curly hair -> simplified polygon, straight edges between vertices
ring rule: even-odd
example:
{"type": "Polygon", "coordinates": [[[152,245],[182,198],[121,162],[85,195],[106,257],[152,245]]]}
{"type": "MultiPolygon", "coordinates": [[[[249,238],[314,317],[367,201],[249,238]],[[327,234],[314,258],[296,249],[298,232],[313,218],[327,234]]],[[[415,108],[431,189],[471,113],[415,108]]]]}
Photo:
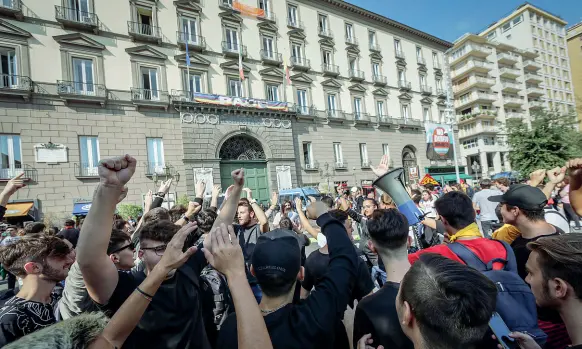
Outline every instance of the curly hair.
{"type": "Polygon", "coordinates": [[[165,243],[169,243],[174,235],[181,228],[168,220],[161,220],[163,221],[152,222],[146,224],[141,228],[139,238],[140,242],[146,239],[165,243]]]}
{"type": "Polygon", "coordinates": [[[151,223],[161,221],[171,221],[171,217],[167,209],[160,207],[159,207],[152,209],[143,215],[143,224],[151,223]]]}
{"type": "Polygon", "coordinates": [[[170,218],[173,223],[174,223],[181,219],[181,218],[187,211],[186,207],[183,205],[174,205],[169,211],[170,218]]]}
{"type": "Polygon", "coordinates": [[[55,236],[50,236],[41,234],[28,237],[24,237],[12,244],[0,248],[0,261],[5,269],[16,276],[22,278],[26,277],[27,274],[24,268],[25,264],[29,262],[41,263],[45,263],[47,258],[52,257],[66,257],[70,252],[70,248],[63,240],[55,236]]]}

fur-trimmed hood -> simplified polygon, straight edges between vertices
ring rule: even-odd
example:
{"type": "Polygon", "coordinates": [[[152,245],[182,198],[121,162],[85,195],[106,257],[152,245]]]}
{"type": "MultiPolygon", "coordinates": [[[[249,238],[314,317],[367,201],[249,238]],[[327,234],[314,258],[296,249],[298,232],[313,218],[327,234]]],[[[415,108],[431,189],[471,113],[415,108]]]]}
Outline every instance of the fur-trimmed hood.
{"type": "Polygon", "coordinates": [[[102,332],[108,322],[108,318],[102,313],[87,313],[71,318],[25,336],[14,342],[3,347],[6,349],[84,349],[102,332]]]}

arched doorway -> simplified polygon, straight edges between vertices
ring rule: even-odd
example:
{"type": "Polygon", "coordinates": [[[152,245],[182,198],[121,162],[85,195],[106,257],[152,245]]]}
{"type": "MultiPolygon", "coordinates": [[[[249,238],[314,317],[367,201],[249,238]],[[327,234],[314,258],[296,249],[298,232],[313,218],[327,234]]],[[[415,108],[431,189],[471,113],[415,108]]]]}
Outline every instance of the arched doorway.
{"type": "Polygon", "coordinates": [[[267,204],[269,200],[269,185],[267,171],[266,156],[263,148],[260,142],[256,139],[247,135],[235,135],[226,140],[222,145],[219,152],[219,156],[221,160],[220,170],[221,182],[224,190],[232,184],[231,172],[236,169],[240,168],[244,168],[245,174],[245,186],[251,189],[253,193],[253,198],[259,202],[267,204]]]}
{"type": "Polygon", "coordinates": [[[415,152],[415,149],[410,146],[407,146],[403,148],[402,155],[402,161],[404,169],[406,183],[410,183],[410,168],[412,167],[416,167],[417,165],[417,160],[415,152]]]}

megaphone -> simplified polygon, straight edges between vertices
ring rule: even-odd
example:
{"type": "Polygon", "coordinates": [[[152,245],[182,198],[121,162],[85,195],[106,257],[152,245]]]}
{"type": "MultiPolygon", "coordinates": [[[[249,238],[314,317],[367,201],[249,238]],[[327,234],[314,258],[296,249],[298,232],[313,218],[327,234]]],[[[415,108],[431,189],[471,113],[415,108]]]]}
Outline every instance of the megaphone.
{"type": "Polygon", "coordinates": [[[398,210],[407,218],[409,225],[415,225],[420,222],[423,215],[422,211],[418,208],[412,200],[406,189],[404,181],[404,168],[397,168],[388,172],[374,181],[372,185],[379,189],[380,189],[390,195],[397,206],[398,210]]]}

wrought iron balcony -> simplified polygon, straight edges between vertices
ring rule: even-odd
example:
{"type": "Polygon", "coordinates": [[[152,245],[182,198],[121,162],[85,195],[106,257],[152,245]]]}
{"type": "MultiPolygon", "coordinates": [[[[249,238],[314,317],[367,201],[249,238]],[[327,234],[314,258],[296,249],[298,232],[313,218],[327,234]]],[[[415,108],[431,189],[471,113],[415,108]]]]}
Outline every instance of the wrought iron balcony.
{"type": "Polygon", "coordinates": [[[132,102],[136,105],[141,106],[162,107],[167,108],[169,101],[169,95],[167,91],[149,89],[139,88],[131,88],[131,94],[132,102]]]}
{"type": "Polygon", "coordinates": [[[333,34],[330,29],[326,29],[319,27],[318,30],[318,35],[322,37],[329,38],[333,38],[333,34]]]}
{"type": "Polygon", "coordinates": [[[304,57],[292,56],[290,58],[291,66],[292,66],[294,70],[309,70],[310,68],[310,60],[304,57]]]}
{"type": "Polygon", "coordinates": [[[149,161],[145,163],[145,166],[146,176],[151,176],[155,174],[160,175],[165,175],[168,168],[169,170],[170,166],[167,166],[167,164],[163,162],[149,162],[149,161]]]}
{"type": "Polygon", "coordinates": [[[98,31],[100,24],[98,16],[94,13],[90,12],[80,11],[79,9],[60,6],[55,6],[56,20],[65,26],[76,28],[85,29],[92,29],[98,31]]]}
{"type": "Polygon", "coordinates": [[[98,171],[98,163],[96,162],[94,163],[74,163],[74,168],[75,176],[78,178],[99,178],[98,171]]]}
{"type": "Polygon", "coordinates": [[[193,93],[192,91],[182,90],[172,90],[171,93],[170,97],[173,103],[179,103],[177,104],[186,103],[194,103],[193,93]]]}
{"type": "Polygon", "coordinates": [[[105,85],[73,81],[67,81],[59,80],[57,83],[57,92],[63,99],[67,100],[83,102],[97,102],[103,105],[107,97],[107,91],[105,85]]]}
{"type": "Polygon", "coordinates": [[[343,111],[337,110],[332,110],[328,109],[327,111],[326,109],[326,116],[329,120],[330,121],[341,122],[345,121],[345,117],[343,111]]]}
{"type": "Polygon", "coordinates": [[[410,91],[411,89],[411,83],[404,80],[399,80],[398,83],[399,88],[402,90],[406,91],[410,91]]]}
{"type": "Polygon", "coordinates": [[[347,170],[348,168],[348,163],[345,161],[335,161],[334,165],[334,169],[337,170],[347,170]]]}
{"type": "Polygon", "coordinates": [[[410,118],[398,118],[397,121],[399,125],[404,126],[409,126],[418,127],[422,126],[422,122],[423,121],[410,118]]]}
{"type": "Polygon", "coordinates": [[[421,65],[426,65],[426,60],[422,57],[417,56],[417,63],[421,65]]]}
{"type": "Polygon", "coordinates": [[[3,0],[1,1],[0,2],[0,14],[10,16],[12,16],[20,20],[23,20],[22,1],[20,0],[3,0]]]}
{"type": "Polygon", "coordinates": [[[396,125],[397,123],[397,121],[393,118],[387,115],[377,115],[378,124],[381,126],[383,125],[385,126],[396,125]]]}
{"type": "Polygon", "coordinates": [[[365,75],[363,71],[355,69],[350,69],[349,72],[349,77],[351,81],[361,81],[365,80],[365,75]]]}
{"type": "Polygon", "coordinates": [[[0,74],[0,94],[5,95],[18,95],[23,97],[28,98],[32,92],[33,86],[32,82],[30,78],[26,76],[22,76],[5,74],[0,74]]]}
{"type": "Polygon", "coordinates": [[[373,52],[380,52],[381,50],[380,46],[377,44],[373,43],[369,43],[369,50],[373,52]]]}
{"type": "Polygon", "coordinates": [[[405,55],[403,51],[399,50],[396,50],[395,52],[395,56],[397,59],[401,59],[401,60],[405,59],[405,55]]]}
{"type": "Polygon", "coordinates": [[[318,171],[319,169],[319,163],[316,161],[312,161],[310,162],[306,162],[304,168],[305,171],[318,171]]]}
{"type": "Polygon", "coordinates": [[[235,55],[237,58],[240,53],[244,57],[248,56],[247,55],[247,47],[244,45],[226,41],[222,41],[222,52],[227,56],[229,56],[234,57],[235,55]]]}
{"type": "Polygon", "coordinates": [[[237,12],[240,12],[234,8],[233,3],[234,5],[234,0],[218,0],[219,6],[220,9],[225,10],[229,10],[237,12]]]}
{"type": "Polygon", "coordinates": [[[292,107],[296,111],[298,119],[299,118],[309,119],[313,119],[317,116],[317,111],[315,107],[313,106],[304,106],[296,104],[292,107]]]}
{"type": "Polygon", "coordinates": [[[445,98],[447,94],[445,90],[441,88],[437,88],[436,91],[436,95],[441,98],[445,98]]]}
{"type": "Polygon", "coordinates": [[[339,65],[327,64],[323,63],[321,67],[324,75],[333,76],[338,76],[339,74],[339,65]]]}
{"type": "Polygon", "coordinates": [[[442,66],[441,63],[437,62],[433,62],[433,68],[436,70],[442,70],[442,66]]]}
{"type": "Polygon", "coordinates": [[[425,85],[421,85],[420,87],[422,95],[431,95],[432,93],[432,87],[425,85]]]}
{"type": "Polygon", "coordinates": [[[25,181],[36,180],[36,174],[37,170],[29,165],[18,163],[14,166],[16,167],[2,168],[0,170],[0,182],[4,182],[8,181],[24,172],[24,175],[20,178],[25,181]]]}
{"type": "Polygon", "coordinates": [[[202,51],[206,49],[206,42],[205,37],[193,34],[188,32],[183,32],[179,31],[176,33],[177,37],[177,41],[180,46],[185,48],[187,43],[189,50],[198,51],[202,51]]]}
{"type": "Polygon", "coordinates": [[[371,168],[372,162],[370,160],[366,159],[362,159],[361,162],[361,168],[371,168]]]}
{"type": "Polygon", "coordinates": [[[373,75],[373,81],[375,85],[379,86],[383,86],[387,85],[387,77],[382,75],[373,75]]]}
{"type": "Polygon", "coordinates": [[[356,37],[352,35],[353,36],[346,36],[345,39],[345,43],[351,45],[358,45],[358,41],[356,37]]]}
{"type": "Polygon", "coordinates": [[[353,116],[354,116],[354,120],[356,124],[369,124],[371,120],[370,119],[370,115],[367,113],[354,111],[353,116]]]}
{"type": "Polygon", "coordinates": [[[287,21],[287,26],[290,28],[294,29],[305,30],[305,28],[303,22],[298,20],[294,20],[290,18],[288,18],[287,21]]]}
{"type": "Polygon", "coordinates": [[[272,50],[260,50],[260,54],[262,62],[265,63],[271,63],[277,65],[281,64],[282,62],[282,54],[276,52],[272,50]]]}
{"type": "Polygon", "coordinates": [[[161,43],[162,39],[162,35],[161,28],[156,26],[149,25],[136,22],[128,21],[128,32],[131,37],[135,40],[140,40],[161,43]]]}
{"type": "Polygon", "coordinates": [[[276,16],[273,12],[269,11],[264,11],[256,17],[258,18],[258,19],[272,22],[276,22],[276,16]]]}

